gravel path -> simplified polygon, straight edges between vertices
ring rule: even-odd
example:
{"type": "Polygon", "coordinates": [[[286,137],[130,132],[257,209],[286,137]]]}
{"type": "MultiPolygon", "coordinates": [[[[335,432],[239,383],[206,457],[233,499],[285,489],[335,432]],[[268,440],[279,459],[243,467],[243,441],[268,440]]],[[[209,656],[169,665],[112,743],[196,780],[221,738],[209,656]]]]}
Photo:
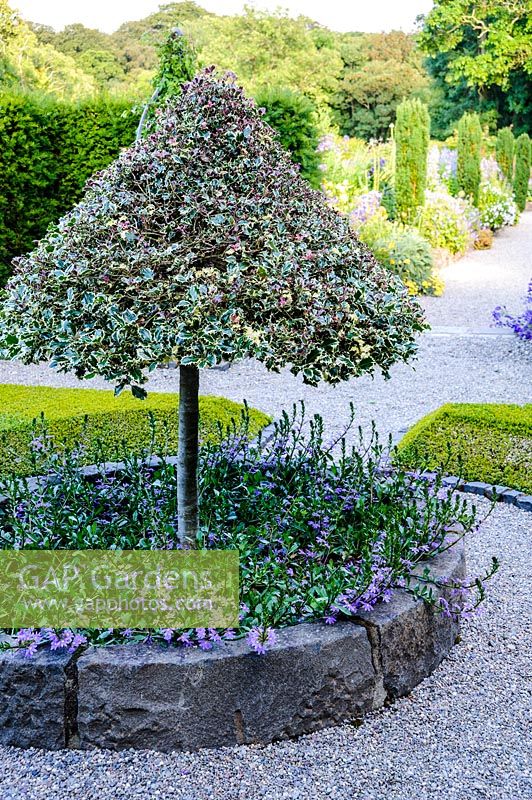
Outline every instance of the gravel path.
{"type": "Polygon", "coordinates": [[[511,313],[522,311],[523,298],[532,275],[531,253],[532,245],[532,211],[523,214],[518,225],[512,228],[505,228],[496,234],[492,249],[483,251],[471,251],[462,259],[452,263],[441,272],[446,285],[444,296],[440,298],[426,298],[422,301],[430,323],[434,326],[463,326],[470,329],[485,329],[491,326],[491,311],[498,305],[506,305],[511,313]]]}
{"type": "MultiPolygon", "coordinates": [[[[82,800],[128,800],[160,798],[186,800],[326,800],[522,800],[532,797],[532,786],[526,728],[530,703],[531,623],[529,590],[532,514],[500,504],[467,546],[470,571],[481,570],[492,553],[501,556],[502,568],[490,585],[486,616],[467,625],[461,642],[437,671],[408,697],[367,719],[361,727],[344,726],[298,740],[262,748],[251,747],[190,754],[75,752],[49,753],[0,748],[0,800],[82,800]]],[[[422,337],[418,362],[393,368],[391,381],[363,378],[335,387],[308,388],[287,372],[272,376],[254,362],[241,363],[227,372],[209,371],[202,374],[202,391],[249,402],[275,415],[303,397],[309,411],[322,413],[329,433],[337,433],[348,417],[348,402],[353,401],[364,429],[375,418],[381,431],[397,434],[429,411],[448,401],[532,403],[532,363],[529,352],[510,334],[487,332],[492,308],[501,302],[518,312],[530,276],[529,253],[532,240],[532,213],[527,213],[518,227],[499,234],[491,251],[473,253],[446,269],[447,290],[443,298],[426,298],[423,303],[435,331],[422,337]]],[[[73,377],[57,375],[46,368],[0,363],[0,382],[78,386],[73,377]]],[[[152,391],[176,390],[176,371],[160,371],[149,381],[152,391]]]]}
{"type": "MultiPolygon", "coordinates": [[[[532,796],[532,781],[527,740],[530,705],[530,665],[532,661],[531,601],[528,586],[532,514],[499,504],[477,534],[471,538],[468,549],[470,570],[481,571],[492,553],[501,555],[502,567],[491,583],[485,616],[465,625],[462,639],[441,666],[408,697],[371,716],[360,727],[346,726],[331,729],[294,741],[264,747],[245,747],[188,754],[162,754],[146,752],[59,752],[25,751],[8,748],[0,749],[0,797],[4,800],[148,800],[159,797],[168,800],[422,800],[525,800],[532,796]]],[[[477,504],[487,511],[486,500],[477,504]]]]}

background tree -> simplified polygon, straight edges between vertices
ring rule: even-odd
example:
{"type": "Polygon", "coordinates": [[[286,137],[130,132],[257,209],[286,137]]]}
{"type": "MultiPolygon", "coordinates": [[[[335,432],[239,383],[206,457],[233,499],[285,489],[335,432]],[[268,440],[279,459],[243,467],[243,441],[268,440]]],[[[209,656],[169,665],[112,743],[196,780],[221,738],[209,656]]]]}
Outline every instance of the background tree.
{"type": "Polygon", "coordinates": [[[10,7],[5,0],[0,0],[0,84],[3,91],[10,90],[25,92],[35,91],[47,96],[73,100],[94,95],[96,88],[94,80],[79,68],[72,58],[58,51],[51,44],[41,44],[32,30],[10,7]]]}
{"type": "Polygon", "coordinates": [[[527,134],[522,134],[516,139],[515,150],[515,167],[514,192],[517,205],[520,211],[524,211],[526,205],[529,185],[531,164],[531,140],[527,134]]]}
{"type": "Polygon", "coordinates": [[[341,133],[366,139],[386,137],[395,118],[397,106],[402,100],[423,92],[427,85],[427,78],[423,71],[420,54],[416,51],[414,38],[401,32],[394,31],[389,33],[352,36],[345,34],[340,46],[340,52],[344,61],[344,67],[333,103],[341,133]]]}
{"type": "Polygon", "coordinates": [[[457,184],[464,194],[472,199],[474,205],[478,205],[479,190],[481,175],[480,167],[482,131],[478,115],[473,113],[466,113],[459,122],[458,129],[457,154],[457,184]]]}
{"type": "Polygon", "coordinates": [[[513,181],[514,163],[514,148],[515,142],[513,133],[511,129],[507,127],[499,130],[497,134],[496,145],[496,159],[499,166],[510,183],[513,181]]]}
{"type": "Polygon", "coordinates": [[[530,0],[480,0],[474,3],[469,0],[435,0],[433,10],[420,20],[422,30],[419,38],[420,46],[429,57],[426,65],[443,100],[437,104],[436,117],[440,135],[448,135],[453,122],[466,111],[490,112],[501,126],[512,124],[517,131],[532,130],[532,5],[530,0]]]}
{"type": "Polygon", "coordinates": [[[426,184],[428,146],[430,133],[430,119],[427,106],[417,99],[403,101],[398,107],[395,131],[396,163],[395,186],[397,209],[399,216],[404,220],[410,220],[415,214],[417,208],[423,204],[426,184]]]}
{"type": "Polygon", "coordinates": [[[339,54],[314,32],[311,22],[303,17],[293,19],[280,12],[274,14],[246,8],[245,14],[229,17],[214,17],[209,20],[209,24],[196,31],[198,38],[198,48],[202,62],[206,64],[214,64],[221,69],[235,72],[247,91],[252,95],[273,86],[299,91],[307,96],[319,107],[325,105],[336,90],[342,66],[339,54]]]}
{"type": "Polygon", "coordinates": [[[288,365],[311,385],[323,380],[333,383],[380,368],[386,374],[394,360],[407,360],[415,350],[415,333],[423,328],[421,310],[396,277],[384,271],[351,231],[348,222],[303,180],[255,106],[229,78],[220,80],[209,70],[190,81],[182,95],[159,113],[154,130],[88,182],[85,198],[48,233],[33,253],[18,260],[17,270],[8,287],[0,323],[0,340],[5,342],[4,354],[28,362],[48,360],[61,371],[73,371],[80,379],[98,374],[115,384],[117,392],[131,385],[136,396],[143,396],[146,372],[171,357],[180,363],[180,460],[178,480],[179,534],[184,543],[194,544],[197,532],[198,368],[255,356],[273,371],[288,365]]]}

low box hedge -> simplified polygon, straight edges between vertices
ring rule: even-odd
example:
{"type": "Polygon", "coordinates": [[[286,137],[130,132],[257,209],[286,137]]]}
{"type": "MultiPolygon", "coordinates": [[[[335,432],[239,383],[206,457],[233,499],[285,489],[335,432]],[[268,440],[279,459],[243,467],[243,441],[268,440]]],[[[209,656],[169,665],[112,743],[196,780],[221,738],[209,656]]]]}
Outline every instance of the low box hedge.
{"type": "MultiPolygon", "coordinates": [[[[14,473],[23,476],[36,473],[31,444],[44,427],[57,444],[66,447],[76,447],[82,440],[84,451],[83,463],[93,463],[101,452],[107,461],[120,460],[126,447],[128,452],[138,454],[150,444],[154,419],[157,445],[175,453],[177,449],[178,394],[150,393],[145,401],[137,399],[127,392],[115,397],[112,391],[87,389],[66,389],[0,384],[0,474],[14,473]]],[[[225,429],[234,420],[238,423],[243,409],[242,405],[221,397],[203,396],[200,400],[200,434],[203,440],[219,437],[219,424],[225,429]]],[[[254,435],[271,420],[267,415],[255,409],[249,409],[250,434],[254,435]]]]}
{"type": "Polygon", "coordinates": [[[443,465],[448,474],[459,474],[466,480],[481,481],[495,485],[504,485],[532,494],[532,405],[462,404],[447,404],[423,418],[406,433],[398,447],[398,458],[403,465],[418,468],[435,469],[443,465]]]}

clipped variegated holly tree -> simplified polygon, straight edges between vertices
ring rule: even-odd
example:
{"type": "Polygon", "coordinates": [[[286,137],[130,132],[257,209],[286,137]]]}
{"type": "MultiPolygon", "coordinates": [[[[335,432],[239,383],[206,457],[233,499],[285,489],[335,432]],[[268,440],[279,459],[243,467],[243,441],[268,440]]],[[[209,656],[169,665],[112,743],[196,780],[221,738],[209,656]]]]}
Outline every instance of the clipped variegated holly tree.
{"type": "Polygon", "coordinates": [[[193,544],[197,535],[198,369],[253,356],[274,371],[287,365],[311,385],[323,380],[333,384],[379,368],[386,374],[394,361],[406,360],[415,352],[415,334],[423,328],[421,309],[395,277],[380,267],[343,218],[328,206],[323,195],[305,183],[252,100],[246,98],[231,76],[218,77],[211,67],[185,85],[182,95],[157,112],[156,123],[146,137],[121,153],[114,163],[89,181],[82,201],[51,230],[32,253],[18,259],[2,313],[2,336],[8,356],[27,362],[48,361],[60,371],[72,371],[80,378],[102,375],[120,391],[129,386],[138,397],[149,371],[170,359],[180,363],[178,491],[179,534],[183,544],[193,544]]]}

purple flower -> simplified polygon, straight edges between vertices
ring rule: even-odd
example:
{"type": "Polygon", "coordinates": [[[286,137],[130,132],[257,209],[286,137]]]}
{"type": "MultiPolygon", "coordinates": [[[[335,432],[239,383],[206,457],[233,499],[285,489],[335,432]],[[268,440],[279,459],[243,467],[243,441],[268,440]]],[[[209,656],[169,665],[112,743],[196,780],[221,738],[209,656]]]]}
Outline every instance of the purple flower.
{"type": "Polygon", "coordinates": [[[269,647],[273,646],[276,642],[277,638],[275,631],[269,627],[255,627],[248,632],[246,639],[248,644],[257,654],[262,655],[266,653],[269,647]]]}

